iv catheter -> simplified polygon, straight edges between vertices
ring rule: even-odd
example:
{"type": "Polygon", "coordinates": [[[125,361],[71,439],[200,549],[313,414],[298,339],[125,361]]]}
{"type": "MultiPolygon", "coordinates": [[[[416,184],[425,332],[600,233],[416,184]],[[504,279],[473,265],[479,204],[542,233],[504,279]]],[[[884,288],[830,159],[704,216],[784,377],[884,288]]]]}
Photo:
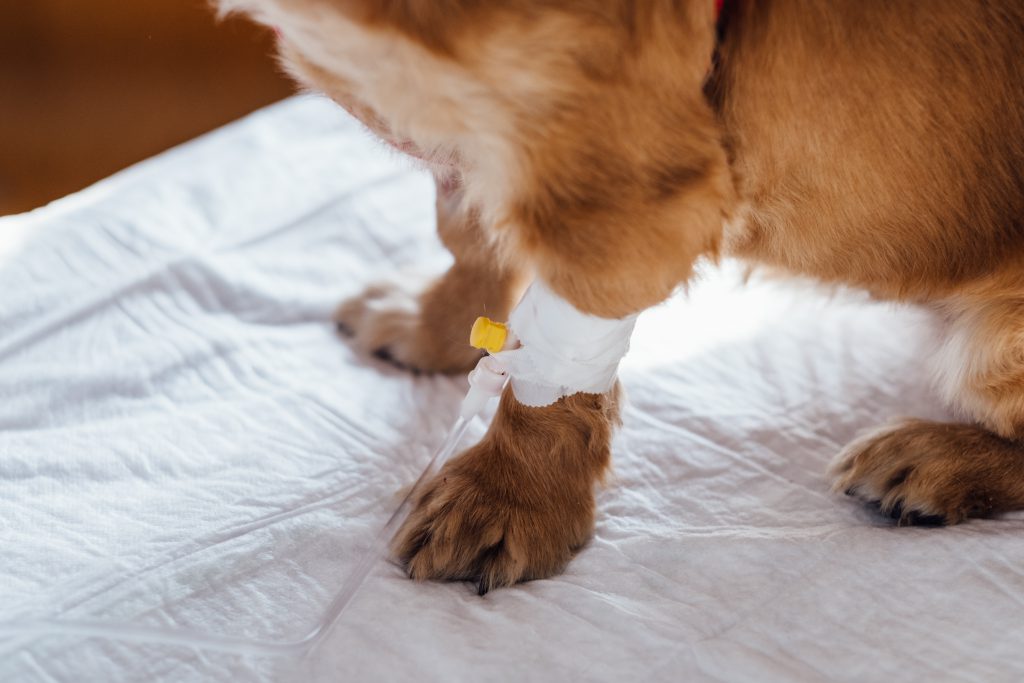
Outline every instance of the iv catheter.
{"type": "MultiPolygon", "coordinates": [[[[411,488],[394,511],[330,603],[323,616],[313,629],[297,639],[275,640],[199,632],[184,628],[153,627],[129,622],[74,620],[67,619],[49,620],[0,621],[0,638],[18,638],[62,635],[106,639],[127,642],[175,645],[243,655],[267,655],[307,657],[327,636],[358,592],[379,560],[386,555],[390,540],[408,513],[424,484],[436,474],[450,457],[465,434],[473,418],[481,412],[490,399],[500,395],[508,379],[508,374],[500,361],[489,355],[483,356],[469,376],[470,388],[462,402],[459,415],[445,438],[411,488]]],[[[479,317],[471,330],[470,342],[473,347],[493,353],[516,346],[518,341],[505,325],[479,317]]],[[[250,529],[254,530],[280,520],[278,516],[250,529]]]]}

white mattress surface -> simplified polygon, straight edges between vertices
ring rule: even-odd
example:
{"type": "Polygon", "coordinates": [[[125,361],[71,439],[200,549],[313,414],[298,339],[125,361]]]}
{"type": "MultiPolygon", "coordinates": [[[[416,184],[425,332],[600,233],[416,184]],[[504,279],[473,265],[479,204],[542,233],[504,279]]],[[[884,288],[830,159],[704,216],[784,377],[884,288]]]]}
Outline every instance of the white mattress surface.
{"type": "MultiPolygon", "coordinates": [[[[413,267],[443,268],[448,258],[434,236],[430,180],[373,142],[352,120],[323,100],[296,97],[38,211],[0,220],[0,621],[48,618],[112,620],[286,641],[310,630],[395,504],[395,492],[412,481],[447,429],[467,384],[463,378],[415,377],[359,354],[336,336],[328,319],[336,304],[368,283],[413,267]]],[[[741,287],[737,268],[728,266],[708,274],[689,294],[643,315],[621,375],[630,399],[614,452],[615,477],[600,493],[596,535],[563,575],[478,597],[468,584],[412,583],[393,565],[381,563],[325,644],[307,662],[66,636],[0,638],[0,681],[495,680],[614,681],[1024,680],[1024,516],[941,529],[896,528],[827,490],[826,463],[854,433],[897,415],[946,416],[926,387],[930,321],[921,313],[844,293],[824,295],[805,285],[756,281],[741,287]]]]}

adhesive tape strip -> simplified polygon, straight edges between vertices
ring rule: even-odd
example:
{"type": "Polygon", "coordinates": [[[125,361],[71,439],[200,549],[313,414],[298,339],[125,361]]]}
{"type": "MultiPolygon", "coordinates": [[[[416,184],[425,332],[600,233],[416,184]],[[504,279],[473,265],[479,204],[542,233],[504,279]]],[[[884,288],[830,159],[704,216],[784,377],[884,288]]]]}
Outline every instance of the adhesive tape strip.
{"type": "Polygon", "coordinates": [[[521,347],[494,355],[507,366],[514,395],[523,404],[536,407],[549,405],[562,397],[578,393],[605,393],[614,385],[619,363],[629,349],[629,343],[638,314],[619,319],[607,319],[583,313],[537,280],[533,283],[510,316],[508,326],[519,339],[521,347]]]}

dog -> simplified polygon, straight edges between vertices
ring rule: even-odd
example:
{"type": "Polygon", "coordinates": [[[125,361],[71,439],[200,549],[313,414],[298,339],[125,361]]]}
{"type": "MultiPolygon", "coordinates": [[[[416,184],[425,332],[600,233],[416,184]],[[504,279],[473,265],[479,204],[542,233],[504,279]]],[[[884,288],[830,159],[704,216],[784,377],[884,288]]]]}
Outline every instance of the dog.
{"type": "MultiPolygon", "coordinates": [[[[865,290],[879,299],[915,303],[938,311],[947,330],[935,360],[938,388],[964,418],[956,425],[909,419],[888,424],[846,446],[832,466],[836,489],[874,504],[903,524],[950,524],[1024,507],[1024,58],[1024,5],[1014,0],[912,2],[883,0],[288,0],[220,0],[221,11],[241,11],[278,31],[281,61],[298,82],[329,95],[383,140],[420,160],[436,178],[438,233],[456,260],[449,271],[419,292],[378,284],[339,308],[337,321],[361,348],[422,371],[463,372],[478,360],[478,351],[449,341],[464,336],[478,311],[505,316],[535,277],[583,312],[615,319],[658,304],[692,276],[695,260],[730,255],[748,263],[865,290]]],[[[507,390],[484,440],[452,459],[426,489],[393,544],[412,578],[472,580],[485,591],[558,573],[593,532],[595,487],[610,464],[610,438],[619,418],[617,388],[605,394],[574,394],[542,409],[524,406],[507,390]]]]}

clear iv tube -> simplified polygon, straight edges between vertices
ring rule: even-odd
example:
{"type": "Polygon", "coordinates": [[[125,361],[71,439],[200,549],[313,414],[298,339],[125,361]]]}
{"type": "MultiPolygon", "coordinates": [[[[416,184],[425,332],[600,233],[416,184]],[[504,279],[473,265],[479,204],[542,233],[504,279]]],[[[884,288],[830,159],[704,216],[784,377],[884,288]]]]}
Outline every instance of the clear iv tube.
{"type": "MultiPolygon", "coordinates": [[[[0,621],[0,637],[9,638],[40,637],[65,635],[130,642],[187,646],[192,648],[247,655],[278,655],[307,656],[327,636],[366,580],[373,568],[386,553],[391,539],[417,497],[423,484],[436,473],[452,454],[468,428],[472,417],[460,416],[450,429],[444,442],[433,455],[427,465],[350,574],[346,579],[316,626],[302,637],[292,640],[271,640],[198,632],[183,628],[150,627],[129,622],[118,622],[75,620],[0,621]]],[[[254,530],[278,520],[274,517],[249,530],[254,530]]]]}

